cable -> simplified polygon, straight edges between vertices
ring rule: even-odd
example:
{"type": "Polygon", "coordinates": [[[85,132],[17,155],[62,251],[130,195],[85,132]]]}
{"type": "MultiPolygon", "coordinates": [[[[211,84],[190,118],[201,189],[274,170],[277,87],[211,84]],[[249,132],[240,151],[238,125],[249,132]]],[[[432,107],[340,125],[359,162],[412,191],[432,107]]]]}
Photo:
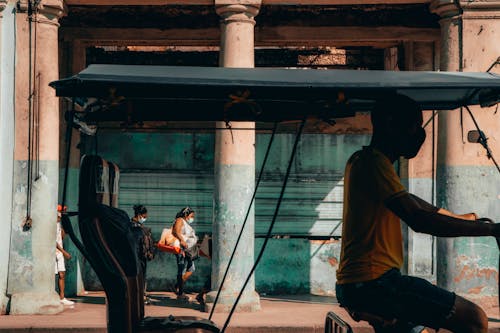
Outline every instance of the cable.
{"type": "MultiPolygon", "coordinates": [[[[435,160],[436,156],[435,141],[435,116],[438,112],[434,111],[431,124],[432,124],[432,135],[431,164],[432,162],[431,169],[431,201],[432,205],[436,204],[435,199],[436,195],[435,192],[436,180],[435,160]]],[[[436,253],[436,237],[431,236],[431,248],[432,258],[434,258],[436,253]]],[[[432,265],[432,274],[436,274],[436,266],[435,268],[436,263],[434,262],[432,265]]]]}
{"type": "Polygon", "coordinates": [[[496,65],[500,64],[500,57],[498,57],[490,66],[486,71],[488,74],[496,65]]]}
{"type": "Polygon", "coordinates": [[[73,98],[72,102],[72,106],[71,110],[67,114],[68,116],[66,120],[67,122],[65,142],[66,142],[66,156],[65,167],[63,187],[62,200],[61,204],[63,208],[65,206],[67,191],[67,187],[69,168],[70,156],[71,152],[72,136],[73,115],[73,111],[75,108],[75,103],[73,98]]]}
{"type": "Polygon", "coordinates": [[[291,170],[292,165],[302,133],[306,122],[306,118],[304,118],[301,124],[295,140],[289,163],[286,172],[284,181],[281,190],[273,217],[266,236],[263,244],[256,260],[244,284],[239,293],[227,318],[221,331],[221,333],[224,333],[228,325],[240,299],[247,285],[255,270],[263,255],[265,249],[270,238],[271,233],[277,218],[281,204],[287,184],[291,170]]]}
{"type": "Polygon", "coordinates": [[[245,216],[245,218],[232,253],[228,263],[223,277],[221,283],[219,287],[209,316],[209,320],[211,320],[222,289],[226,279],[231,264],[234,257],[246,224],[252,206],[256,196],[257,191],[259,187],[264,170],[270,151],[275,135],[277,127],[277,123],[275,121],[272,133],[265,155],[259,174],[249,206],[245,216]]]}
{"type": "MultiPolygon", "coordinates": [[[[37,75],[37,30],[38,24],[37,9],[40,1],[35,0],[32,15],[34,15],[34,19],[33,56],[33,73],[29,76],[33,75],[33,89],[30,93],[31,98],[35,98],[33,103],[32,101],[33,113],[33,128],[34,132],[33,137],[35,168],[35,181],[39,180],[39,161],[40,145],[39,140],[40,136],[39,123],[40,118],[39,99],[40,78],[40,74],[37,75]]],[[[30,21],[33,22],[33,19],[30,21]]]]}
{"type": "Polygon", "coordinates": [[[433,114],[427,121],[423,126],[422,128],[425,129],[429,124],[429,123],[433,122],[432,123],[434,127],[434,119],[438,113],[434,109],[433,114]]]}
{"type": "Polygon", "coordinates": [[[29,231],[32,225],[31,212],[32,184],[32,167],[33,145],[33,123],[34,119],[33,110],[33,76],[32,78],[33,70],[33,54],[32,45],[33,33],[32,29],[33,17],[33,4],[31,0],[28,3],[28,24],[29,54],[28,59],[29,63],[28,70],[29,68],[28,91],[28,145],[27,172],[27,192],[26,215],[23,225],[23,231],[29,231]]]}
{"type": "Polygon", "coordinates": [[[492,160],[498,171],[500,174],[500,167],[492,154],[491,150],[487,142],[488,139],[481,130],[473,114],[467,105],[465,105],[465,107],[471,117],[473,121],[475,126],[479,133],[478,143],[480,143],[485,149],[487,153],[487,157],[492,160]]]}

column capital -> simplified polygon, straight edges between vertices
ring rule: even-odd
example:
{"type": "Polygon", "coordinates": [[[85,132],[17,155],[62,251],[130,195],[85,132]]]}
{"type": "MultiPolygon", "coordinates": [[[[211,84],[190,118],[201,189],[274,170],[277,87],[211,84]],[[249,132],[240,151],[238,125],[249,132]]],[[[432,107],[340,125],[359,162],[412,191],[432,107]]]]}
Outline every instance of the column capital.
{"type": "Polygon", "coordinates": [[[488,17],[493,17],[498,18],[500,11],[500,0],[480,0],[478,1],[462,0],[457,1],[453,0],[432,0],[430,6],[430,10],[443,18],[449,18],[463,13],[469,16],[488,17]]]}
{"type": "Polygon", "coordinates": [[[50,20],[58,20],[62,17],[66,15],[67,11],[67,7],[64,0],[44,0],[40,3],[39,8],[39,13],[45,16],[46,18],[50,20]]]}
{"type": "Polygon", "coordinates": [[[224,23],[233,22],[249,22],[255,24],[254,18],[259,12],[262,0],[215,0],[215,6],[216,12],[222,19],[224,23]]]}
{"type": "MultiPolygon", "coordinates": [[[[43,0],[39,2],[36,8],[36,13],[40,15],[36,20],[41,23],[53,24],[58,26],[58,20],[62,17],[66,15],[67,11],[67,7],[64,0],[43,0]]],[[[17,5],[19,12],[27,12],[29,0],[19,0],[17,5]]]]}
{"type": "Polygon", "coordinates": [[[442,18],[449,18],[457,16],[461,13],[461,6],[454,0],[432,0],[430,6],[430,11],[438,15],[442,18]]]}

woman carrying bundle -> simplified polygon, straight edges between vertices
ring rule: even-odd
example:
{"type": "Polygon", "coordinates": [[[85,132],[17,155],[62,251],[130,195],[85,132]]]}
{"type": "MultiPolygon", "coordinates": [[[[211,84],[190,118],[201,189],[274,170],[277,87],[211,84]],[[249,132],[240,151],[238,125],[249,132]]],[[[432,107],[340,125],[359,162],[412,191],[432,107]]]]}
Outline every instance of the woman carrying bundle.
{"type": "Polygon", "coordinates": [[[176,290],[177,298],[183,300],[189,300],[188,296],[184,294],[184,284],[189,278],[195,270],[195,266],[193,260],[197,259],[198,255],[198,247],[197,243],[198,239],[194,230],[191,225],[194,221],[195,213],[193,209],[189,207],[185,207],[176,214],[176,216],[172,231],[173,236],[177,238],[183,251],[179,254],[176,254],[177,262],[177,277],[176,290]]]}

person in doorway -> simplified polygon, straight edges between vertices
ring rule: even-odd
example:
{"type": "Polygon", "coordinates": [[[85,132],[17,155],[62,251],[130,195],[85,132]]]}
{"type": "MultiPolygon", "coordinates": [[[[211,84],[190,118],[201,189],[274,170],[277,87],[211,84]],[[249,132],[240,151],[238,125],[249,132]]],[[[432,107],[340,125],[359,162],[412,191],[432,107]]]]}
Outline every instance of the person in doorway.
{"type": "Polygon", "coordinates": [[[454,293],[438,287],[423,279],[404,275],[400,272],[403,262],[403,244],[400,219],[415,231],[441,237],[478,236],[500,236],[500,225],[486,218],[478,219],[475,213],[458,215],[437,207],[406,191],[394,169],[393,163],[401,157],[410,159],[416,156],[425,139],[422,112],[414,101],[404,96],[397,95],[377,102],[371,115],[373,133],[370,145],[355,153],[348,160],[345,171],[344,199],[341,256],[337,276],[336,292],[339,303],[349,311],[354,318],[368,320],[377,332],[425,332],[424,326],[436,329],[443,328],[455,332],[487,332],[488,321],[484,311],[477,305],[454,293]]]}
{"type": "Polygon", "coordinates": [[[137,239],[138,248],[137,252],[143,274],[144,284],[144,301],[147,306],[151,301],[146,292],[147,284],[146,282],[147,278],[147,262],[152,260],[154,258],[155,250],[154,242],[152,236],[151,229],[144,225],[148,217],[148,213],[147,208],[143,205],[133,205],[134,215],[131,220],[133,231],[137,239]]]}
{"type": "MultiPolygon", "coordinates": [[[[189,300],[189,298],[184,292],[184,285],[195,270],[194,260],[198,258],[199,247],[198,246],[198,239],[194,230],[191,225],[193,223],[195,216],[195,211],[189,207],[185,207],[179,211],[176,215],[175,221],[172,230],[172,234],[179,240],[182,250],[181,254],[176,254],[177,264],[177,280],[175,288],[176,290],[177,298],[181,300],[189,300]]],[[[196,299],[203,304],[205,299],[203,297],[206,292],[205,287],[202,292],[197,295],[196,299]]]]}
{"type": "Polygon", "coordinates": [[[59,291],[60,303],[64,305],[72,305],[75,303],[65,298],[65,275],[66,271],[65,266],[65,260],[71,260],[71,254],[66,251],[63,246],[63,239],[65,235],[64,229],[62,228],[61,223],[62,213],[66,211],[66,207],[58,204],[57,211],[56,236],[56,245],[55,268],[55,273],[58,277],[58,287],[59,291]]]}

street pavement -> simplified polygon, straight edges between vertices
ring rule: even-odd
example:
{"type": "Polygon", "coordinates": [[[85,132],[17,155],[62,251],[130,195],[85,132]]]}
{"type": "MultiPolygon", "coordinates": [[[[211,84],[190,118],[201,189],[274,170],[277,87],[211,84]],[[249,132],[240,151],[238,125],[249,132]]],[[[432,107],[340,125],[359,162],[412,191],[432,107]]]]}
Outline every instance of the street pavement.
{"type": "MultiPolygon", "coordinates": [[[[305,333],[324,333],[326,313],[333,311],[339,315],[352,326],[355,333],[364,333],[373,332],[366,322],[353,322],[345,311],[337,305],[336,298],[306,295],[292,296],[261,296],[261,311],[252,313],[235,313],[226,332],[231,333],[278,333],[282,332],[305,333]]],[[[0,332],[5,333],[37,332],[72,333],[106,333],[106,317],[105,298],[103,292],[90,292],[86,295],[70,299],[76,302],[74,306],[67,306],[62,313],[55,315],[34,315],[0,316],[0,332]]],[[[193,316],[201,318],[208,318],[208,313],[202,312],[202,307],[195,301],[195,294],[190,295],[191,301],[178,301],[173,293],[166,292],[150,293],[152,303],[144,307],[146,316],[193,316]]],[[[500,332],[500,322],[494,319],[500,317],[498,306],[486,304],[485,309],[491,319],[489,332],[500,332]]],[[[223,313],[215,313],[213,321],[221,328],[228,314],[223,313]]]]}

